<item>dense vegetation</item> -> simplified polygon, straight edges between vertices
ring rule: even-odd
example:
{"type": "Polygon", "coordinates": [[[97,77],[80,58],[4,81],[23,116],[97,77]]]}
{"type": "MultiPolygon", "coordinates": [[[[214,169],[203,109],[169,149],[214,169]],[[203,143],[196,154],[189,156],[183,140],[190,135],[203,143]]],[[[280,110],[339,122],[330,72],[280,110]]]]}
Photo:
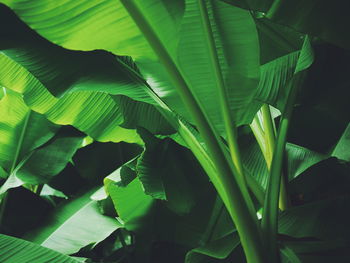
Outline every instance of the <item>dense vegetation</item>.
{"type": "Polygon", "coordinates": [[[303,0],[177,0],[0,0],[0,262],[8,263],[75,262],[209,263],[222,262],[272,263],[277,262],[349,262],[350,235],[348,224],[350,173],[350,80],[350,36],[346,27],[350,21],[344,1],[303,0]]]}

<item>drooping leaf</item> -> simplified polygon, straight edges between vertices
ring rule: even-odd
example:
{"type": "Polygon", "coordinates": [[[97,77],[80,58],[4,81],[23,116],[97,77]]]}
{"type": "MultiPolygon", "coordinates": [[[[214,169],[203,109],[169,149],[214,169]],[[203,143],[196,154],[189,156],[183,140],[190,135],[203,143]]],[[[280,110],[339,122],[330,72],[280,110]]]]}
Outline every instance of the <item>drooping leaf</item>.
{"type": "Polygon", "coordinates": [[[0,258],[1,262],[5,263],[20,262],[29,262],[44,263],[48,262],[57,263],[78,263],[80,262],[68,256],[59,253],[55,251],[38,245],[24,240],[0,234],[0,250],[1,248],[0,258]]]}
{"type": "Polygon", "coordinates": [[[287,1],[277,1],[272,5],[267,14],[267,17],[278,23],[286,25],[295,29],[301,32],[316,36],[324,40],[338,45],[344,48],[350,48],[350,40],[343,25],[348,24],[349,20],[346,11],[349,6],[342,1],[335,1],[330,4],[327,0],[318,1],[314,0],[307,3],[303,1],[293,1],[289,0],[287,1]]]}
{"type": "Polygon", "coordinates": [[[310,167],[327,158],[327,156],[310,150],[300,146],[289,143],[288,142],[286,146],[287,162],[288,162],[287,166],[288,176],[289,180],[291,180],[299,175],[310,167]]]}
{"type": "Polygon", "coordinates": [[[45,114],[48,119],[59,124],[70,124],[102,141],[119,141],[140,142],[139,138],[134,130],[137,126],[142,126],[156,133],[167,134],[174,132],[169,126],[159,112],[149,103],[155,101],[149,96],[151,92],[139,75],[135,77],[135,73],[126,63],[132,63],[125,59],[124,60],[106,52],[98,51],[84,53],[65,50],[52,44],[41,38],[25,27],[23,23],[17,21],[15,17],[8,14],[8,10],[2,8],[0,11],[5,15],[18,31],[20,38],[16,32],[11,32],[6,39],[5,43],[1,48],[0,60],[3,68],[1,72],[1,85],[24,94],[24,100],[33,110],[45,114]],[[49,93],[56,94],[65,94],[60,100],[49,93]],[[129,95],[132,99],[127,98],[121,95],[129,95]],[[108,94],[117,94],[121,96],[114,96],[108,94]],[[139,100],[144,102],[137,102],[133,100],[139,100]]]}
{"type": "Polygon", "coordinates": [[[100,212],[96,201],[91,200],[90,197],[97,189],[93,189],[70,201],[62,203],[50,216],[45,225],[38,228],[26,236],[27,239],[41,245],[55,250],[65,254],[73,254],[83,247],[89,244],[97,244],[109,236],[112,232],[121,227],[121,224],[115,219],[102,215],[100,212]]]}
{"type": "MultiPolygon", "coordinates": [[[[186,2],[186,7],[179,33],[179,44],[175,58],[173,58],[192,92],[203,109],[219,131],[223,132],[221,109],[217,105],[221,103],[218,94],[221,87],[224,91],[228,99],[229,110],[237,124],[249,123],[254,115],[257,109],[251,110],[244,106],[251,102],[259,77],[259,45],[256,30],[253,19],[250,14],[242,9],[231,7],[218,1],[207,1],[203,4],[209,13],[209,28],[203,24],[199,3],[190,0],[186,2]],[[206,39],[208,35],[213,38],[214,46],[210,46],[210,40],[206,39]],[[221,70],[217,76],[216,66],[221,70]],[[217,57],[217,62],[213,61],[213,57],[217,57]],[[218,84],[222,78],[222,87],[218,84]],[[193,35],[198,36],[193,39],[193,35]]],[[[156,93],[176,112],[185,117],[188,121],[192,121],[192,117],[181,101],[172,81],[165,69],[159,62],[142,60],[138,60],[137,62],[145,78],[156,93]]]]}
{"type": "MultiPolygon", "coordinates": [[[[52,42],[69,49],[82,50],[86,51],[90,50],[103,49],[119,55],[129,55],[135,58],[142,57],[154,58],[155,55],[142,34],[126,10],[125,10],[121,1],[105,1],[102,3],[98,1],[83,1],[79,3],[69,0],[59,3],[55,1],[47,0],[41,4],[34,3],[26,0],[15,2],[6,0],[0,1],[8,6],[33,29],[52,42]],[[32,15],[39,15],[40,19],[33,19],[32,15]],[[46,27],[47,23],[52,26],[46,27]]],[[[138,1],[137,5],[143,10],[151,24],[156,27],[156,32],[161,35],[164,42],[173,50],[177,43],[173,41],[173,35],[176,31],[176,25],[183,6],[182,1],[173,2],[164,0],[160,1],[153,0],[151,1],[138,1]]]]}
{"type": "MultiPolygon", "coordinates": [[[[145,194],[142,188],[142,185],[138,178],[131,179],[131,181],[125,186],[121,186],[122,174],[126,172],[120,168],[105,178],[104,182],[106,191],[111,198],[113,202],[119,218],[120,218],[125,226],[129,230],[136,230],[142,228],[144,218],[147,217],[147,214],[154,204],[154,200],[150,196],[145,194]]],[[[126,176],[133,176],[137,175],[131,173],[126,176]]],[[[130,170],[127,171],[131,172],[130,170]]]]}
{"type": "Polygon", "coordinates": [[[199,174],[202,172],[196,162],[188,151],[179,146],[169,139],[160,140],[154,137],[146,131],[139,131],[143,140],[145,141],[145,149],[138,160],[136,168],[138,177],[140,180],[145,190],[145,193],[150,195],[154,198],[164,200],[167,206],[171,209],[180,214],[189,213],[195,202],[194,192],[191,189],[196,186],[193,183],[194,174],[199,174]],[[176,186],[181,185],[181,190],[176,186]]]}
{"type": "Polygon", "coordinates": [[[40,192],[40,196],[49,198],[54,197],[62,198],[67,199],[69,198],[62,192],[58,190],[53,188],[46,184],[44,184],[43,187],[40,192]]]}
{"type": "Polygon", "coordinates": [[[350,54],[349,52],[331,45],[314,45],[315,57],[315,62],[308,72],[304,84],[301,88],[300,98],[294,110],[293,116],[290,129],[289,142],[305,147],[311,150],[325,154],[329,154],[337,143],[348,125],[350,121],[349,112],[349,104],[347,99],[350,95],[350,82],[346,73],[350,68],[349,58],[350,54]]]}
{"type": "Polygon", "coordinates": [[[42,115],[31,111],[25,104],[20,94],[12,92],[7,92],[6,96],[0,101],[0,114],[1,118],[0,127],[0,164],[8,173],[12,172],[18,163],[31,151],[45,143],[54,135],[58,128],[58,126],[51,123],[42,115]]]}
{"type": "Polygon", "coordinates": [[[250,13],[238,8],[231,7],[218,1],[206,1],[205,5],[209,15],[210,28],[206,28],[204,24],[200,9],[200,4],[196,1],[190,0],[186,2],[186,9],[180,32],[180,39],[178,57],[180,67],[191,86],[191,90],[199,101],[213,122],[219,127],[222,125],[221,110],[218,106],[220,99],[218,96],[219,84],[218,76],[216,72],[216,65],[211,56],[216,56],[219,64],[221,77],[224,82],[225,95],[229,101],[231,113],[238,124],[250,122],[255,112],[250,116],[251,112],[244,106],[249,104],[251,100],[257,84],[259,80],[259,44],[255,25],[250,13]],[[207,34],[212,36],[215,46],[211,48],[207,34]],[[196,35],[195,39],[192,35],[196,35]]]}
{"type": "Polygon", "coordinates": [[[62,171],[80,146],[85,135],[71,127],[62,127],[52,139],[42,146],[30,152],[13,170],[8,178],[0,188],[0,194],[5,193],[8,189],[17,187],[25,184],[36,185],[47,183],[56,175],[62,171]]]}
{"type": "Polygon", "coordinates": [[[310,67],[314,60],[313,52],[309,38],[306,36],[303,44],[299,51],[293,52],[273,60],[261,66],[261,78],[255,95],[255,99],[261,102],[265,102],[274,106],[283,112],[290,90],[290,84],[298,73],[305,70],[310,67]]]}
{"type": "Polygon", "coordinates": [[[289,27],[300,32],[321,38],[321,39],[348,49],[350,46],[350,39],[349,39],[344,25],[349,23],[348,17],[346,11],[349,7],[348,3],[338,0],[330,3],[329,1],[323,0],[313,0],[306,3],[300,0],[296,1],[291,0],[279,1],[264,0],[262,1],[248,0],[244,1],[230,0],[223,0],[223,1],[249,10],[260,11],[261,15],[265,16],[275,22],[289,27]]]}
{"type": "Polygon", "coordinates": [[[350,162],[350,154],[349,150],[350,144],[350,123],[345,130],[343,134],[336,145],[332,153],[332,156],[337,157],[337,158],[345,161],[350,162]]]}
{"type": "Polygon", "coordinates": [[[301,48],[304,37],[304,35],[290,28],[276,23],[264,17],[257,17],[257,14],[255,17],[255,22],[257,29],[259,37],[260,49],[260,61],[261,65],[267,64],[273,60],[278,58],[300,50],[301,48]]]}
{"type": "Polygon", "coordinates": [[[38,35],[20,20],[9,10],[2,5],[0,8],[1,15],[1,23],[6,23],[11,25],[11,30],[6,27],[1,27],[2,33],[0,37],[2,42],[0,46],[1,56],[5,57],[20,65],[44,85],[47,90],[56,97],[60,97],[68,92],[81,91],[94,91],[105,92],[114,95],[127,95],[136,100],[152,103],[152,101],[145,90],[140,88],[140,81],[129,72],[130,64],[133,64],[132,59],[127,57],[119,57],[107,52],[101,50],[89,52],[73,51],[67,50],[53,44],[38,35]]]}
{"type": "Polygon", "coordinates": [[[85,135],[71,128],[67,127],[68,128],[63,128],[46,144],[38,149],[28,156],[24,162],[19,165],[15,172],[16,176],[23,181],[30,184],[38,184],[47,183],[50,179],[52,177],[62,171],[80,146],[85,135]]]}

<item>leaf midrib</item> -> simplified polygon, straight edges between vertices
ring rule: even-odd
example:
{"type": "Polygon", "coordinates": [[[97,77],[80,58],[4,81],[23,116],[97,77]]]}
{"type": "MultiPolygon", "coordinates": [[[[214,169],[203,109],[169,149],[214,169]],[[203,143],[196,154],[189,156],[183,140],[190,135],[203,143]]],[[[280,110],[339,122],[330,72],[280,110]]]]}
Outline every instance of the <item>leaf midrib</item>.
{"type": "Polygon", "coordinates": [[[10,172],[11,175],[17,164],[18,159],[24,142],[24,138],[28,127],[29,125],[29,121],[31,114],[31,110],[29,110],[25,117],[24,122],[19,139],[19,141],[17,145],[15,153],[11,167],[10,172]]]}

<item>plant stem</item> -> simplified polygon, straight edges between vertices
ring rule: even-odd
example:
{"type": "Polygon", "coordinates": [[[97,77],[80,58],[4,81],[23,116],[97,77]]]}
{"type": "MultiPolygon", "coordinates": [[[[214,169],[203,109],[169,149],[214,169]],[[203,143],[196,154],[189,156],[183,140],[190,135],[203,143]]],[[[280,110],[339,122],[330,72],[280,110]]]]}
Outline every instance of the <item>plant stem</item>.
{"type": "Polygon", "coordinates": [[[225,204],[227,209],[235,224],[240,235],[242,246],[245,252],[248,263],[257,263],[264,262],[264,251],[256,217],[252,217],[250,208],[253,203],[249,204],[240,189],[239,184],[232,175],[237,173],[237,171],[227,158],[219,139],[200,106],[194,97],[186,81],[175,63],[161,41],[156,34],[139,7],[133,0],[121,0],[121,2],[143,34],[169,75],[183,102],[191,113],[207,147],[210,155],[218,171],[218,178],[213,182],[225,204]]]}
{"type": "MultiPolygon", "coordinates": [[[[262,108],[261,108],[263,120],[263,124],[265,135],[265,140],[267,147],[267,159],[268,157],[267,164],[268,169],[270,172],[273,157],[276,145],[275,136],[275,130],[271,113],[270,108],[268,104],[263,104],[262,108]]],[[[286,188],[285,182],[286,181],[282,180],[280,185],[279,204],[279,208],[283,211],[288,208],[288,196],[286,188]]]]}
{"type": "Polygon", "coordinates": [[[252,131],[257,141],[266,162],[267,162],[268,159],[267,154],[265,142],[265,134],[260,124],[259,117],[258,119],[257,113],[254,118],[252,123],[250,125],[252,131]]]}
{"type": "Polygon", "coordinates": [[[280,187],[282,167],[288,130],[295,100],[300,79],[298,75],[295,75],[296,80],[290,83],[291,86],[289,94],[281,120],[278,134],[276,147],[271,166],[263,214],[262,223],[262,227],[264,235],[270,262],[272,263],[279,262],[279,251],[277,242],[278,222],[278,214],[279,210],[278,207],[280,187]]]}
{"type": "Polygon", "coordinates": [[[237,134],[233,119],[230,110],[227,93],[225,87],[224,81],[221,70],[216,47],[206,5],[203,0],[198,1],[200,11],[200,15],[204,29],[206,41],[209,48],[209,52],[211,63],[215,76],[220,103],[223,118],[225,127],[230,154],[233,162],[237,169],[242,181],[243,185],[246,189],[246,181],[244,175],[239,149],[237,141],[237,134]]]}
{"type": "Polygon", "coordinates": [[[265,138],[265,142],[268,161],[267,162],[268,169],[270,169],[273,156],[273,154],[275,147],[275,137],[271,114],[270,109],[268,104],[264,104],[261,108],[262,115],[263,121],[263,126],[265,138]]]}
{"type": "MultiPolygon", "coordinates": [[[[186,144],[189,149],[190,149],[212,181],[216,180],[218,172],[214,164],[208,154],[206,150],[195,135],[186,125],[183,120],[179,119],[171,110],[152,89],[149,85],[140,74],[126,64],[122,61],[119,61],[122,65],[128,69],[123,73],[127,74],[136,81],[146,88],[145,90],[147,93],[154,101],[158,105],[156,107],[161,114],[177,132],[186,144]]],[[[246,176],[247,185],[259,203],[263,206],[264,202],[265,195],[264,190],[254,178],[250,176],[246,176]]]]}

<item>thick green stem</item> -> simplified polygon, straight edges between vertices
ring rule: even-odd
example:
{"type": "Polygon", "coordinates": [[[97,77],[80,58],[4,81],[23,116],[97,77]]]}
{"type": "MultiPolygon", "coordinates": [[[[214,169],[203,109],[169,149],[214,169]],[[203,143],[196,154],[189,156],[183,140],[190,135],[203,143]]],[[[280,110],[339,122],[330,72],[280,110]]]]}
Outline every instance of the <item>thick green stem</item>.
{"type": "MultiPolygon", "coordinates": [[[[283,160],[284,155],[288,129],[289,126],[295,99],[297,94],[297,88],[299,84],[299,81],[291,81],[291,88],[280,124],[277,138],[277,142],[271,166],[267,191],[265,201],[262,222],[262,227],[265,239],[266,246],[269,257],[269,262],[273,263],[280,262],[278,245],[277,241],[278,225],[278,215],[279,211],[278,206],[283,160]]],[[[299,80],[298,75],[294,76],[299,80]]]]}
{"type": "Polygon", "coordinates": [[[257,113],[254,118],[252,123],[250,125],[252,131],[257,141],[263,155],[266,162],[268,160],[266,147],[265,142],[265,134],[260,124],[259,117],[258,119],[257,113]]]}
{"type": "MultiPolygon", "coordinates": [[[[270,108],[268,104],[263,104],[262,108],[261,108],[263,120],[263,124],[265,135],[265,140],[267,147],[267,159],[268,157],[267,164],[268,169],[270,172],[273,157],[276,145],[275,132],[275,130],[271,113],[270,108]]],[[[282,180],[280,185],[279,204],[279,208],[283,211],[288,208],[289,199],[288,196],[286,188],[285,182],[286,181],[282,180]]]]}
{"type": "MultiPolygon", "coordinates": [[[[127,69],[124,73],[127,74],[146,88],[145,90],[158,106],[157,108],[162,115],[177,132],[198,160],[205,171],[213,181],[217,176],[218,171],[216,169],[216,168],[208,154],[207,151],[199,141],[197,137],[193,133],[186,125],[183,121],[178,118],[171,110],[152,89],[149,85],[138,72],[137,72],[122,61],[118,61],[127,69]]],[[[265,195],[264,190],[260,185],[254,178],[250,176],[246,176],[247,185],[259,203],[263,206],[264,202],[265,195]]]]}
{"type": "Polygon", "coordinates": [[[263,104],[262,108],[261,109],[263,122],[263,126],[265,138],[266,149],[268,161],[267,163],[268,167],[269,170],[271,165],[271,164],[275,147],[275,137],[271,114],[270,109],[268,104],[263,104]]]}
{"type": "Polygon", "coordinates": [[[243,167],[238,146],[236,128],[231,114],[229,105],[228,98],[221,69],[214,38],[211,26],[205,1],[199,0],[198,2],[203,26],[205,34],[206,41],[209,48],[209,53],[211,61],[211,65],[213,65],[213,69],[215,76],[220,103],[218,104],[220,105],[225,127],[227,139],[231,157],[233,162],[237,169],[242,181],[242,183],[245,185],[241,186],[246,188],[246,181],[244,175],[243,167]]]}
{"type": "Polygon", "coordinates": [[[252,217],[250,208],[253,204],[248,204],[246,199],[240,189],[239,184],[232,175],[238,171],[232,166],[227,158],[222,145],[219,142],[219,138],[215,133],[208,120],[190,90],[186,81],[177,66],[160,40],[137,4],[131,0],[121,0],[121,2],[143,34],[169,75],[183,102],[191,113],[207,147],[214,164],[218,171],[218,177],[213,182],[225,204],[235,224],[240,235],[242,245],[249,263],[257,263],[264,262],[264,252],[259,229],[256,218],[252,217]]]}

